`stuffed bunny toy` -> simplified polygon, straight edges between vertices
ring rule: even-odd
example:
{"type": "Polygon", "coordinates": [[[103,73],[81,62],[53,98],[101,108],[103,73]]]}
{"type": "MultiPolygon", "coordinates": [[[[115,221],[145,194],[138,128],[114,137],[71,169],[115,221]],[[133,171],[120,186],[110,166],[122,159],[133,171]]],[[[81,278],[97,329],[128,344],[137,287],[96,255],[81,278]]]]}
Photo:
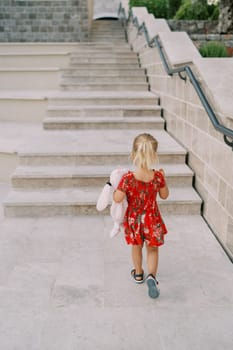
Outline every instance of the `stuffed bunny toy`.
{"type": "Polygon", "coordinates": [[[97,201],[97,203],[96,207],[98,211],[102,211],[103,210],[108,206],[109,202],[111,202],[110,213],[114,223],[113,229],[111,230],[110,235],[111,238],[115,236],[120,232],[125,213],[128,205],[127,200],[125,199],[120,203],[116,203],[113,199],[113,194],[114,190],[116,190],[121,179],[124,174],[127,173],[127,170],[122,168],[118,168],[114,170],[113,170],[110,176],[110,181],[106,183],[97,201]]]}

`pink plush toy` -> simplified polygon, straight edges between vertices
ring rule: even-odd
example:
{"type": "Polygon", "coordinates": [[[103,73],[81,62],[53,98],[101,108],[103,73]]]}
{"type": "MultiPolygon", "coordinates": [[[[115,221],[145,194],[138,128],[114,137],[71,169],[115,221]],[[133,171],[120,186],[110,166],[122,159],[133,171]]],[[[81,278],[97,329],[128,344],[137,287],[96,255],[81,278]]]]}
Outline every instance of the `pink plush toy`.
{"type": "Polygon", "coordinates": [[[114,224],[113,228],[110,233],[110,237],[114,237],[115,236],[120,232],[122,225],[122,224],[126,209],[128,205],[127,200],[125,199],[120,203],[116,203],[113,199],[113,194],[114,190],[116,190],[121,179],[124,174],[127,173],[127,170],[122,168],[118,168],[114,170],[113,170],[110,176],[110,182],[107,182],[104,187],[97,201],[97,203],[96,207],[98,211],[101,211],[105,209],[111,201],[112,205],[111,203],[110,213],[113,220],[114,224]]]}

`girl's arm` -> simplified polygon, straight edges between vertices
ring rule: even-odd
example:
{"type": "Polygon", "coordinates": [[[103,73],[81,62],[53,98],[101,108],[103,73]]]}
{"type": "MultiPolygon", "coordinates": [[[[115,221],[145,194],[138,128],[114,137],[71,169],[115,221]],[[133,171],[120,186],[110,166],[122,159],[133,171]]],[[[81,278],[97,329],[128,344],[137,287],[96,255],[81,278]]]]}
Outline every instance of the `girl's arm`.
{"type": "Polygon", "coordinates": [[[119,190],[115,190],[113,194],[113,200],[118,203],[119,203],[123,201],[126,195],[125,193],[119,190]]]}
{"type": "Polygon", "coordinates": [[[159,169],[159,170],[162,174],[165,180],[165,186],[161,188],[160,187],[159,194],[162,199],[167,199],[167,198],[169,195],[169,190],[167,185],[166,182],[165,174],[163,169],[159,169]]]}

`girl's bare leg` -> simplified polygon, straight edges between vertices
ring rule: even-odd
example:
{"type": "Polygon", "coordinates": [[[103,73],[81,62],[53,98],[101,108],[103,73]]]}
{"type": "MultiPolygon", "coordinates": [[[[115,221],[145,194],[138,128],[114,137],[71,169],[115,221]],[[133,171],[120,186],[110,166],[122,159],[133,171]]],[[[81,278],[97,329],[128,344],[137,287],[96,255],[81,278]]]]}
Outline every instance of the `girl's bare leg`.
{"type": "Polygon", "coordinates": [[[141,274],[143,273],[142,264],[143,260],[142,249],[142,245],[133,245],[132,248],[132,259],[134,267],[136,271],[136,274],[141,274]]]}
{"type": "Polygon", "coordinates": [[[158,247],[153,247],[147,246],[147,260],[148,270],[148,274],[153,274],[151,275],[156,276],[158,267],[159,254],[159,250],[158,247]]]}

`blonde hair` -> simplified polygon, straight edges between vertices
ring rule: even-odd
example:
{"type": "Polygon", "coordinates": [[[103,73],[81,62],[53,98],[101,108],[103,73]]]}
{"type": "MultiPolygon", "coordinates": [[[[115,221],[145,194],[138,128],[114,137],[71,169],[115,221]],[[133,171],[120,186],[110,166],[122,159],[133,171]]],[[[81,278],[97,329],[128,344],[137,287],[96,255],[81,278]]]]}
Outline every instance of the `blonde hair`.
{"type": "Polygon", "coordinates": [[[158,160],[157,154],[158,142],[152,135],[145,133],[139,135],[134,139],[133,146],[131,154],[131,158],[134,164],[138,167],[146,169],[150,169],[152,165],[156,163],[158,160]]]}

